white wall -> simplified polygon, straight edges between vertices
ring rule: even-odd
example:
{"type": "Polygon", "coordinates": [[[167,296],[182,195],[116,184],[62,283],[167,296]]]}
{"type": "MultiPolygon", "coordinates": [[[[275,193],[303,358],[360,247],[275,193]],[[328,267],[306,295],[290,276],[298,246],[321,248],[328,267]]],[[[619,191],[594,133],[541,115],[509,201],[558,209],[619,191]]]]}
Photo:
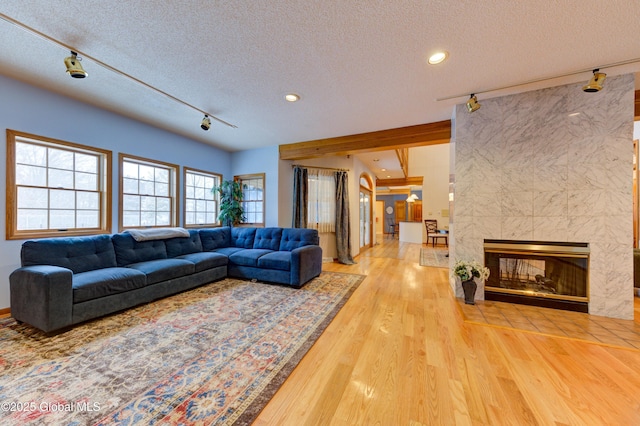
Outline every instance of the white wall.
{"type": "MultiPolygon", "coordinates": [[[[5,77],[0,76],[0,91],[2,98],[0,105],[0,164],[6,165],[6,128],[95,147],[113,151],[113,189],[112,232],[118,232],[118,156],[120,152],[223,174],[225,179],[232,178],[231,155],[227,152],[130,119],[5,77]]],[[[7,240],[3,237],[0,241],[0,308],[9,308],[9,274],[20,265],[20,248],[23,240],[7,240]]],[[[0,188],[6,188],[6,175],[3,171],[0,175],[0,188]]],[[[0,197],[0,210],[6,212],[6,197],[0,197]]],[[[0,215],[0,228],[5,229],[5,215],[0,215]]],[[[182,224],[182,202],[177,210],[182,224]]],[[[179,172],[181,194],[181,184],[182,171],[179,172]]]]}
{"type": "MultiPolygon", "coordinates": [[[[422,209],[423,219],[437,219],[439,228],[448,228],[449,222],[449,216],[443,216],[443,210],[448,213],[449,207],[449,184],[450,150],[449,143],[429,146],[411,148],[409,152],[409,176],[423,176],[422,199],[422,209]]],[[[426,241],[426,227],[423,231],[423,241],[426,241]]]]}

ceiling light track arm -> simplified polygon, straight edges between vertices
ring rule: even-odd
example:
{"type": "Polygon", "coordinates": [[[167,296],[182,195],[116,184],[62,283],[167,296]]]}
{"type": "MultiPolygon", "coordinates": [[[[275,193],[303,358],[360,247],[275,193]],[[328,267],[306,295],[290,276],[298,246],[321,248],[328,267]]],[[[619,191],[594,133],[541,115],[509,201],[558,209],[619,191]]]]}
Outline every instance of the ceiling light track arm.
{"type": "Polygon", "coordinates": [[[237,126],[218,118],[206,111],[178,98],[139,79],[82,52],[75,48],[35,29],[5,14],[0,13],[0,19],[1,19],[30,33],[65,49],[75,53],[77,55],[88,59],[102,67],[126,78],[132,81],[168,98],[182,105],[197,111],[224,125],[235,129],[237,126]]]}
{"type": "MultiPolygon", "coordinates": [[[[473,92],[475,95],[510,89],[531,84],[572,76],[588,72],[594,73],[594,68],[586,68],[581,70],[553,76],[530,80],[523,82],[505,86],[481,90],[477,90],[473,92]]],[[[597,70],[604,68],[612,68],[631,64],[640,63],[640,58],[637,58],[618,62],[604,65],[595,68],[597,70]]],[[[469,97],[469,93],[465,93],[462,94],[435,99],[437,102],[456,99],[459,98],[465,98],[469,97]]]]}

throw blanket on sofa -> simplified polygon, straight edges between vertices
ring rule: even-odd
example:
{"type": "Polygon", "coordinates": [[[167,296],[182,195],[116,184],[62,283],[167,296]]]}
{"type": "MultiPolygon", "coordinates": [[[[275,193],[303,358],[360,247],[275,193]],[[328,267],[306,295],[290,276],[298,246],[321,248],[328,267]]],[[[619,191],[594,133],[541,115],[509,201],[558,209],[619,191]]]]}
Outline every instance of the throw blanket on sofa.
{"type": "Polygon", "coordinates": [[[189,233],[186,229],[177,227],[175,228],[163,228],[141,229],[136,230],[134,229],[126,231],[137,241],[144,241],[161,239],[179,237],[189,237],[189,233]]]}

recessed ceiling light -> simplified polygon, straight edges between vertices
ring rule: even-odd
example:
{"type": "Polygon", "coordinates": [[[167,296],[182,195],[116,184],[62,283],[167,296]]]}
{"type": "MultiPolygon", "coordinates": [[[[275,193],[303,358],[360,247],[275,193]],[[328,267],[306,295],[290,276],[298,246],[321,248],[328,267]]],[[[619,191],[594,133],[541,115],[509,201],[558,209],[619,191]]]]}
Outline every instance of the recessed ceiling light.
{"type": "Polygon", "coordinates": [[[295,102],[299,100],[300,100],[300,96],[298,94],[292,93],[290,93],[285,95],[285,100],[289,102],[295,102]]]}
{"type": "Polygon", "coordinates": [[[391,178],[391,176],[389,175],[385,176],[388,178],[391,178]]]}
{"type": "Polygon", "coordinates": [[[384,171],[382,172],[386,171],[386,168],[382,168],[381,171],[384,171]]]}
{"type": "Polygon", "coordinates": [[[440,51],[435,53],[429,57],[428,62],[428,63],[433,65],[442,63],[444,61],[448,58],[448,52],[444,51],[440,51]]]}

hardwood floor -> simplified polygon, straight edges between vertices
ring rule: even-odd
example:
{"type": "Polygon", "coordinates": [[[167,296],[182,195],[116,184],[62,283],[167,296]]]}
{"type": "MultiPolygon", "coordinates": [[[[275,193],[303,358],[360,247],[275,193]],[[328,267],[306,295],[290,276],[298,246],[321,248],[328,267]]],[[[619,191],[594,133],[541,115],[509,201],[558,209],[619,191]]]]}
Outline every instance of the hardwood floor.
{"type": "Polygon", "coordinates": [[[513,329],[465,322],[449,287],[446,269],[418,266],[420,245],[382,239],[380,244],[359,256],[357,265],[324,264],[326,270],[365,274],[367,277],[259,416],[254,425],[483,425],[640,425],[640,351],[513,329]]]}

